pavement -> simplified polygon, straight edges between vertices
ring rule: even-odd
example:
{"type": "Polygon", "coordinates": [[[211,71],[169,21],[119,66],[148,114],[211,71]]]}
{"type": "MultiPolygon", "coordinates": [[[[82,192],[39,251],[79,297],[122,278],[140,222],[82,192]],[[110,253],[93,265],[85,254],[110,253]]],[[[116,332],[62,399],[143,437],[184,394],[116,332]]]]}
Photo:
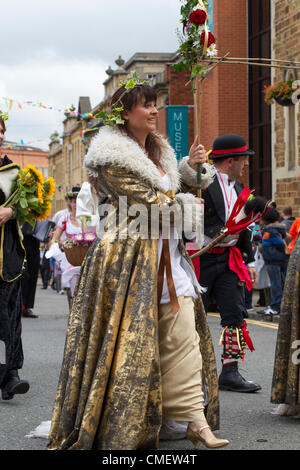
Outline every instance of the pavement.
{"type": "MultiPolygon", "coordinates": [[[[19,376],[30,381],[30,391],[24,395],[17,395],[10,401],[0,400],[0,450],[11,450],[20,451],[24,450],[39,451],[47,450],[47,439],[25,437],[42,422],[51,420],[52,410],[55,397],[63,354],[68,317],[68,304],[66,295],[59,295],[51,289],[43,290],[38,284],[34,311],[40,316],[35,319],[23,318],[23,331],[22,336],[25,361],[19,376]]],[[[230,445],[219,450],[300,450],[299,431],[300,421],[290,417],[279,417],[273,414],[274,406],[270,401],[270,394],[278,325],[276,317],[272,322],[262,321],[262,316],[253,311],[247,323],[249,331],[254,343],[255,349],[253,353],[247,352],[245,362],[240,362],[240,372],[246,378],[259,383],[262,387],[262,391],[251,394],[228,392],[220,392],[221,426],[215,435],[229,439],[230,445]]],[[[214,343],[218,372],[221,368],[219,339],[221,331],[219,313],[209,312],[208,319],[214,343]]],[[[160,441],[160,450],[176,452],[193,450],[192,444],[186,439],[167,441],[160,441]]],[[[206,450],[202,445],[201,450],[206,450]]]]}

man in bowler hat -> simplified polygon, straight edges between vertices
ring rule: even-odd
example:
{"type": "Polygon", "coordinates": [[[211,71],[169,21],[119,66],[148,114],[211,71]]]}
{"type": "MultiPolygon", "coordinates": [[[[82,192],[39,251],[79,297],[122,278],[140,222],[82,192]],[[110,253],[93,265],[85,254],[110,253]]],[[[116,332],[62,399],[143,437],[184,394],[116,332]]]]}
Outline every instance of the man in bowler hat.
{"type": "MultiPolygon", "coordinates": [[[[238,360],[244,357],[245,348],[246,344],[253,346],[246,324],[247,312],[244,292],[245,282],[240,275],[241,268],[248,278],[248,285],[254,284],[257,280],[251,243],[251,233],[247,228],[238,235],[232,235],[200,257],[200,285],[208,290],[202,296],[206,310],[212,297],[216,300],[221,318],[223,351],[222,358],[222,369],[219,379],[219,389],[240,392],[255,392],[261,389],[260,385],[242,378],[238,370],[238,360]],[[238,251],[238,265],[233,268],[230,256],[230,250],[236,246],[235,255],[238,251]]],[[[213,149],[210,155],[216,171],[214,179],[207,189],[202,191],[202,196],[205,202],[204,207],[204,245],[206,245],[219,234],[229,217],[236,201],[244,186],[238,181],[249,164],[249,156],[255,155],[253,151],[247,148],[246,142],[241,136],[234,134],[228,134],[219,137],[214,141],[213,149]]]]}

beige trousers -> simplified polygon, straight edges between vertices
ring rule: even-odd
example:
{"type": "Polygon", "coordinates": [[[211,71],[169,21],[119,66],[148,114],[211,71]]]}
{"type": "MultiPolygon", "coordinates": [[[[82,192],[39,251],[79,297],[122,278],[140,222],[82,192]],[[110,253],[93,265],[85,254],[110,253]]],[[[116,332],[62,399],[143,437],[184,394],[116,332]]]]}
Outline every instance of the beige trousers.
{"type": "Polygon", "coordinates": [[[194,312],[194,305],[192,297],[178,297],[180,309],[176,314],[172,314],[171,304],[160,304],[158,314],[159,328],[159,345],[162,381],[163,419],[191,422],[194,421],[205,420],[203,403],[204,399],[202,388],[202,359],[199,347],[199,336],[196,330],[194,312]]]}

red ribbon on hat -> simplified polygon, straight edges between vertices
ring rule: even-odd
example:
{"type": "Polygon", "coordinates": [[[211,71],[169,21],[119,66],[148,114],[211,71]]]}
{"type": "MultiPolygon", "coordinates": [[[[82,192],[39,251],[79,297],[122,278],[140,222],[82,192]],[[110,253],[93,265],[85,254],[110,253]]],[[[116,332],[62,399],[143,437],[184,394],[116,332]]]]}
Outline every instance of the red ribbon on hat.
{"type": "Polygon", "coordinates": [[[235,153],[242,152],[247,150],[247,146],[245,146],[241,147],[232,149],[214,150],[212,152],[213,155],[222,155],[230,153],[235,153]]]}

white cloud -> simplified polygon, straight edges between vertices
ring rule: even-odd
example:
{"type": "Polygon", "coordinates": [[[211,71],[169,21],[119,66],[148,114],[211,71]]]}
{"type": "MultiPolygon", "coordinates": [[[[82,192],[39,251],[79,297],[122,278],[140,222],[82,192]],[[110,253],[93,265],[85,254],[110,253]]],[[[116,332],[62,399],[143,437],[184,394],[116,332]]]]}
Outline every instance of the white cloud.
{"type": "MultiPolygon", "coordinates": [[[[83,62],[75,61],[68,64],[61,61],[49,61],[31,61],[18,65],[1,67],[2,71],[1,75],[6,78],[0,82],[1,97],[14,98],[13,106],[10,112],[10,118],[7,124],[6,139],[18,142],[22,139],[26,143],[46,148],[49,142],[49,136],[55,130],[62,132],[63,111],[72,104],[77,108],[79,96],[89,96],[93,107],[103,99],[103,82],[107,76],[105,73],[106,65],[102,62],[87,61],[83,62]],[[39,107],[40,102],[49,109],[39,107]],[[32,104],[26,104],[25,101],[32,101],[32,104]],[[22,108],[19,108],[19,102],[22,108]]],[[[2,108],[6,102],[2,99],[2,108]]]]}

